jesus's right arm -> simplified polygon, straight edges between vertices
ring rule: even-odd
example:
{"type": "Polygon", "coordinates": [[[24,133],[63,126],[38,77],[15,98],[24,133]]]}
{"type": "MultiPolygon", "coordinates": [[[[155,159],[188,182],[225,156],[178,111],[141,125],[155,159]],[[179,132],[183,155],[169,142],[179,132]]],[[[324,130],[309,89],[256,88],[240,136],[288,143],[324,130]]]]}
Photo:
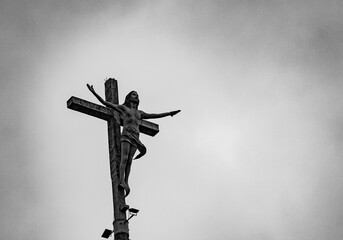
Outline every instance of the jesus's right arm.
{"type": "Polygon", "coordinates": [[[93,87],[93,85],[91,85],[87,84],[88,89],[93,93],[93,94],[101,103],[107,107],[111,108],[120,113],[122,113],[124,110],[122,105],[113,104],[113,103],[106,101],[99,95],[96,93],[93,87]]]}

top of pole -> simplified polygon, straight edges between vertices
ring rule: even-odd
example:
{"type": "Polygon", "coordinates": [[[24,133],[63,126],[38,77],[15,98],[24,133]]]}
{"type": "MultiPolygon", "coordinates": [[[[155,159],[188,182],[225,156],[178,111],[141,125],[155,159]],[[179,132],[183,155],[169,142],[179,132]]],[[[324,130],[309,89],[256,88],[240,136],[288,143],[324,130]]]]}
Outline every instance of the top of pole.
{"type": "Polygon", "coordinates": [[[117,80],[113,78],[110,78],[106,80],[105,85],[105,95],[106,101],[110,102],[114,104],[118,104],[119,102],[118,85],[118,84],[117,80]]]}

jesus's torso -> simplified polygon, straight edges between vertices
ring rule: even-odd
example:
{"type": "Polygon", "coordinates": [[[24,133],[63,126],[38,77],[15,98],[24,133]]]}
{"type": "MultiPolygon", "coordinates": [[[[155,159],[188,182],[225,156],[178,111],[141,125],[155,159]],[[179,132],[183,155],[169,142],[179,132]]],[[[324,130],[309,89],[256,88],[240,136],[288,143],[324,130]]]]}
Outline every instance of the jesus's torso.
{"type": "Polygon", "coordinates": [[[137,136],[138,138],[139,134],[139,126],[141,118],[141,112],[138,110],[129,108],[125,106],[125,110],[122,114],[123,122],[123,133],[125,132],[129,132],[137,136]]]}

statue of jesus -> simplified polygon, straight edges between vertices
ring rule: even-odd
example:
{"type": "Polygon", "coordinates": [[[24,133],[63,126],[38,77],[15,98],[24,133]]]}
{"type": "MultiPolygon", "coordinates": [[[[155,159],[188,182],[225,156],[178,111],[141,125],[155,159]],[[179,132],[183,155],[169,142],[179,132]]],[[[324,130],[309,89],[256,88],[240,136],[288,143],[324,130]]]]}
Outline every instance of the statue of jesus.
{"type": "Polygon", "coordinates": [[[169,112],[161,113],[146,113],[138,109],[139,101],[139,97],[136,91],[132,91],[126,96],[125,101],[122,105],[114,104],[106,101],[97,94],[94,89],[92,85],[87,84],[88,88],[102,104],[118,112],[121,116],[123,120],[123,128],[120,141],[121,143],[121,160],[119,168],[120,181],[119,186],[125,190],[125,198],[130,192],[130,188],[128,182],[129,174],[130,174],[133,157],[137,149],[141,152],[134,158],[137,159],[143,156],[146,152],[146,148],[139,139],[139,126],[140,120],[145,119],[161,118],[168,116],[173,116],[182,110],[178,110],[169,112]]]}

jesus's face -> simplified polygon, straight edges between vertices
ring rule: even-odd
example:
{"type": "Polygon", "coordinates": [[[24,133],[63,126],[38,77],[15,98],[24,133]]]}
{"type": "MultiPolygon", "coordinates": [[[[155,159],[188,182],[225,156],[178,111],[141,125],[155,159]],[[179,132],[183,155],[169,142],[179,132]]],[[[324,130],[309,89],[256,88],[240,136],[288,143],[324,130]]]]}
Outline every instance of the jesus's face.
{"type": "Polygon", "coordinates": [[[139,97],[137,92],[133,91],[131,94],[131,101],[135,102],[139,101],[139,97]]]}

